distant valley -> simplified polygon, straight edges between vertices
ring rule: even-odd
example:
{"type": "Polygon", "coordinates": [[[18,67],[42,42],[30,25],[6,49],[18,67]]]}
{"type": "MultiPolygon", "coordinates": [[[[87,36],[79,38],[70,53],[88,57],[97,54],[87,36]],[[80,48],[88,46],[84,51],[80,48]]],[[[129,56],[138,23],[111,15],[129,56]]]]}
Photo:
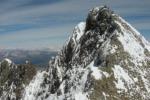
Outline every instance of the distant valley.
{"type": "Polygon", "coordinates": [[[52,50],[48,49],[34,50],[27,50],[13,49],[14,50],[6,49],[2,49],[4,50],[0,50],[0,61],[4,59],[4,58],[8,58],[12,60],[15,64],[25,64],[26,62],[27,61],[33,64],[38,66],[39,67],[44,67],[48,66],[48,63],[51,58],[52,57],[56,55],[57,53],[57,51],[52,50]]]}

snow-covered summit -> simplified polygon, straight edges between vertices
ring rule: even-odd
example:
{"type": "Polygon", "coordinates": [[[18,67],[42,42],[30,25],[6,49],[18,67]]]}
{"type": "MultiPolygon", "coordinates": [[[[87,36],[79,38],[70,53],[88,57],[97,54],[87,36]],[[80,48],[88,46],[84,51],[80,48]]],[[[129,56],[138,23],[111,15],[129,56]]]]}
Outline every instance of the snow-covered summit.
{"type": "Polygon", "coordinates": [[[30,99],[35,100],[39,100],[43,99],[48,100],[96,100],[98,99],[103,100],[108,100],[112,99],[114,100],[123,99],[127,99],[146,100],[150,99],[149,92],[150,94],[150,76],[149,78],[150,70],[150,45],[140,33],[124,20],[119,16],[115,14],[108,7],[104,6],[102,7],[98,7],[91,9],[85,22],[81,22],[74,28],[73,33],[66,44],[61,51],[57,57],[50,61],[49,69],[45,72],[39,72],[33,81],[29,85],[25,90],[23,98],[24,100],[28,100],[30,99]],[[39,90],[34,90],[35,85],[39,90]],[[38,78],[39,74],[41,76],[38,78]]]}

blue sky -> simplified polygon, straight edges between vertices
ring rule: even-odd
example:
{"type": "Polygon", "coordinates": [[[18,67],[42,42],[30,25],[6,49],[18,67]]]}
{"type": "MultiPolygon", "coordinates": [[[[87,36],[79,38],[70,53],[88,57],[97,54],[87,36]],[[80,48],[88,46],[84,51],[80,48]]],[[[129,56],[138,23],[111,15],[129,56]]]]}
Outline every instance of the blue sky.
{"type": "Polygon", "coordinates": [[[45,48],[60,49],[63,45],[68,39],[68,38],[72,33],[73,27],[81,21],[85,21],[87,14],[89,10],[90,9],[96,6],[107,5],[113,10],[121,16],[130,23],[138,30],[149,40],[150,40],[150,0],[0,0],[0,48],[4,48],[15,49],[17,48],[22,49],[20,48],[27,49],[36,49],[45,48]]]}

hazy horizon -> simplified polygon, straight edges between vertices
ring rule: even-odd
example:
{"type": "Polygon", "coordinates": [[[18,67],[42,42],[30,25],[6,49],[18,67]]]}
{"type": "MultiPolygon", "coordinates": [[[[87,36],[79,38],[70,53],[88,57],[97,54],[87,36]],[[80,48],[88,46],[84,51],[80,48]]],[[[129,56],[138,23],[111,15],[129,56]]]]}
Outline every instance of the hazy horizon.
{"type": "Polygon", "coordinates": [[[80,22],[85,20],[90,9],[97,6],[106,5],[108,6],[127,21],[141,33],[148,40],[150,40],[150,11],[149,13],[150,5],[150,1],[146,0],[140,1],[142,0],[125,0],[127,1],[121,0],[100,0],[102,1],[96,0],[42,0],[3,0],[1,1],[0,2],[0,48],[11,49],[40,49],[45,48],[56,49],[56,50],[60,49],[69,38],[69,37],[72,33],[73,28],[80,22]]]}

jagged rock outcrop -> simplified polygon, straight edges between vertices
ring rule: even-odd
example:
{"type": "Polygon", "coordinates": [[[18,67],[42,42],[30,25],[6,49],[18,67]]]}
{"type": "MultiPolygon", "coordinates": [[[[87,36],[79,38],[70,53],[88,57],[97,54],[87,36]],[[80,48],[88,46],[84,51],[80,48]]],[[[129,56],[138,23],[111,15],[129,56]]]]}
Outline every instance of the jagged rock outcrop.
{"type": "Polygon", "coordinates": [[[15,65],[12,61],[8,59],[4,59],[0,64],[0,100],[17,100],[21,99],[23,91],[26,85],[28,85],[30,81],[31,81],[33,77],[36,73],[36,70],[34,66],[32,65],[24,64],[26,65],[15,65]]]}

